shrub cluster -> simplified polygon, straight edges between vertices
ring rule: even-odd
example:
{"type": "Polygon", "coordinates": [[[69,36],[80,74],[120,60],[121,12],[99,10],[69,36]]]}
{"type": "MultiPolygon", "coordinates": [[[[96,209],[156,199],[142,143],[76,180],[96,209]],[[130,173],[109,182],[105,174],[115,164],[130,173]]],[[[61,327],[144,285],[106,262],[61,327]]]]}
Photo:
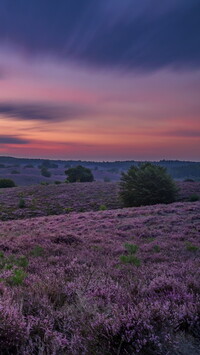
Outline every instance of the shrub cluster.
{"type": "Polygon", "coordinates": [[[0,188],[7,188],[14,187],[16,186],[13,180],[4,178],[0,179],[0,188]]]}
{"type": "Polygon", "coordinates": [[[167,174],[166,169],[160,166],[154,165],[150,163],[142,163],[139,167],[133,166],[129,169],[127,173],[122,173],[122,177],[120,185],[120,196],[123,202],[126,207],[159,204],[157,203],[170,203],[175,201],[177,194],[178,190],[176,185],[172,179],[170,175],[167,174]]]}
{"type": "Polygon", "coordinates": [[[70,168],[64,172],[66,173],[64,174],[68,175],[67,180],[67,182],[90,182],[94,181],[94,177],[90,169],[84,167],[80,165],[79,166],[72,168],[70,168]]]}

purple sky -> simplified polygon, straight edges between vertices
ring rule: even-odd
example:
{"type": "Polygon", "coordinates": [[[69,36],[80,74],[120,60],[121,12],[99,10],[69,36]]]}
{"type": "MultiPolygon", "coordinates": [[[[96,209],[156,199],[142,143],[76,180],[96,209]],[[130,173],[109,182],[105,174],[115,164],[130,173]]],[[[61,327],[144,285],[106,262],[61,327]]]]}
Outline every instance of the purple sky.
{"type": "Polygon", "coordinates": [[[199,160],[200,146],[200,2],[196,0],[171,0],[165,3],[155,0],[127,0],[121,1],[107,0],[97,1],[91,0],[64,1],[39,0],[21,1],[1,0],[0,8],[0,155],[6,155],[71,159],[114,160],[127,159],[174,159],[199,160]]]}

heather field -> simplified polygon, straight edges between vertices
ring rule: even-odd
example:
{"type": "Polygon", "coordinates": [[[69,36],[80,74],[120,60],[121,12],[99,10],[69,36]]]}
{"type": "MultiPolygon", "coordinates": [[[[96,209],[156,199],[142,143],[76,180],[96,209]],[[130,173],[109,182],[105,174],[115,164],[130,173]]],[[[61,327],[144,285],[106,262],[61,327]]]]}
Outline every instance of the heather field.
{"type": "Polygon", "coordinates": [[[165,355],[169,354],[194,355],[200,354],[200,225],[200,202],[180,202],[169,205],[158,205],[145,207],[94,212],[74,213],[66,215],[42,217],[23,220],[0,222],[0,279],[0,305],[1,309],[0,342],[1,354],[39,354],[43,355],[118,354],[165,355]]]}
{"type": "MultiPolygon", "coordinates": [[[[19,187],[8,189],[0,189],[0,220],[20,219],[32,217],[53,215],[68,214],[74,211],[76,212],[97,211],[102,208],[110,209],[114,209],[122,207],[118,194],[119,190],[119,184],[116,182],[94,182],[92,183],[80,183],[68,184],[64,183],[60,185],[50,185],[46,186],[38,185],[19,187]],[[20,209],[20,200],[24,201],[23,205],[20,209]]],[[[191,195],[198,195],[200,198],[200,182],[177,182],[180,189],[178,200],[183,201],[189,200],[191,195]]]]}

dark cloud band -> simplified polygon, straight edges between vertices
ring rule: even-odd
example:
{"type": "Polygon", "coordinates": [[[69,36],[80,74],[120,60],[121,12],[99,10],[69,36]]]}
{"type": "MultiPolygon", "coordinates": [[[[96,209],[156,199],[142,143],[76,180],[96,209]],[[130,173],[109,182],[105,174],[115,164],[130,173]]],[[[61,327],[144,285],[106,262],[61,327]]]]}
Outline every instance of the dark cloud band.
{"type": "Polygon", "coordinates": [[[55,122],[71,120],[77,119],[88,114],[90,110],[85,107],[81,107],[80,105],[73,105],[69,104],[64,107],[58,107],[50,105],[44,104],[33,103],[29,104],[25,103],[0,103],[0,116],[5,116],[9,118],[24,120],[38,121],[55,122]]]}
{"type": "Polygon", "coordinates": [[[183,68],[195,69],[200,67],[200,0],[170,0],[166,1],[150,0],[103,0],[99,1],[89,0],[21,0],[20,2],[12,0],[0,0],[0,40],[6,40],[18,46],[28,55],[49,53],[66,59],[83,63],[87,65],[108,68],[120,67],[124,69],[154,70],[168,66],[178,69],[183,68]]]}
{"type": "Polygon", "coordinates": [[[11,136],[7,135],[0,135],[0,144],[4,145],[5,144],[10,144],[25,145],[29,143],[30,142],[26,139],[21,138],[17,136],[9,135],[11,136]]]}

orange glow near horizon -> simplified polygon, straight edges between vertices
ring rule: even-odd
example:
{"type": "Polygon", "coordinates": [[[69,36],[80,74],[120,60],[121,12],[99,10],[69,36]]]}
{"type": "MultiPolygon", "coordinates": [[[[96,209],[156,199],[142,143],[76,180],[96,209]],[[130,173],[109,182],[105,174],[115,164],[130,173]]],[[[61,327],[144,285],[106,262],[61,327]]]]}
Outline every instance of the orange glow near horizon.
{"type": "Polygon", "coordinates": [[[120,75],[116,73],[96,73],[57,63],[47,63],[47,69],[44,61],[42,65],[38,63],[29,63],[18,57],[15,64],[14,60],[9,65],[8,75],[0,79],[0,155],[6,155],[71,159],[115,160],[122,159],[179,159],[198,160],[200,151],[200,107],[197,92],[197,76],[200,80],[200,72],[193,74],[186,73],[184,82],[184,74],[180,73],[161,72],[140,77],[136,76],[120,75]],[[193,89],[192,85],[193,80],[195,84],[193,89]]]}

